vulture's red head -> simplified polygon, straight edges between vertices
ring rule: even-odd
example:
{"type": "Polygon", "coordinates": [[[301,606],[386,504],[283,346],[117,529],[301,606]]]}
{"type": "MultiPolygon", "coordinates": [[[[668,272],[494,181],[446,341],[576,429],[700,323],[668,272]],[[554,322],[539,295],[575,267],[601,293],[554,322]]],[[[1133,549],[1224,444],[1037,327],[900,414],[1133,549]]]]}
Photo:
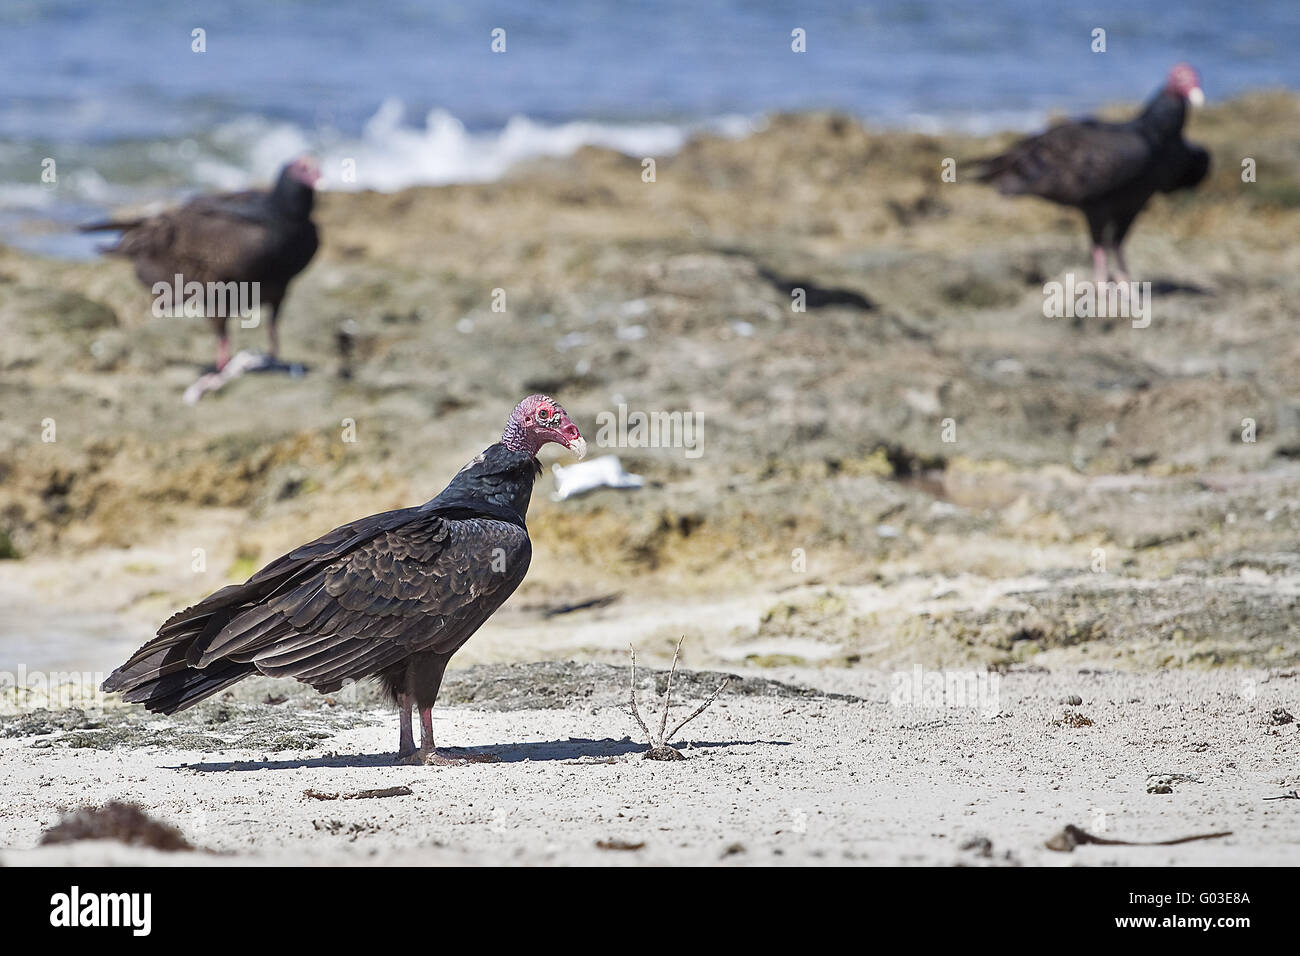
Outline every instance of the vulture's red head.
{"type": "Polygon", "coordinates": [[[527,451],[534,456],[546,443],[557,443],[567,448],[581,460],[586,454],[586,444],[577,426],[573,424],[566,412],[555,400],[545,395],[535,394],[524,399],[513,410],[502,437],[502,444],[514,451],[527,451]]]}
{"type": "Polygon", "coordinates": [[[309,188],[314,188],[321,177],[321,173],[319,165],[315,158],[309,155],[303,155],[293,160],[288,166],[286,171],[291,178],[309,188]]]}
{"type": "Polygon", "coordinates": [[[1200,107],[1204,102],[1204,94],[1201,88],[1199,78],[1194,68],[1186,63],[1179,63],[1171,69],[1165,90],[1179,95],[1193,106],[1200,107]]]}

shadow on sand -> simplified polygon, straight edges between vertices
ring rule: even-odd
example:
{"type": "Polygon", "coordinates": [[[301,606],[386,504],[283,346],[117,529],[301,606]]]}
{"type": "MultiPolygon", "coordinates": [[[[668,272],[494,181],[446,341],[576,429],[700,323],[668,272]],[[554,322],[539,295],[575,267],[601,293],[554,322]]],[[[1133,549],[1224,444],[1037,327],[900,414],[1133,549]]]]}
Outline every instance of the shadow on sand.
{"type": "Polygon", "coordinates": [[[1190,283],[1184,283],[1172,280],[1152,280],[1151,293],[1160,296],[1180,294],[1199,296],[1216,296],[1216,291],[1206,287],[1190,283]]]}
{"type": "MultiPolygon", "coordinates": [[[[647,745],[627,738],[621,740],[605,739],[567,738],[569,739],[508,744],[490,748],[439,748],[437,753],[450,759],[463,758],[474,759],[489,755],[496,758],[493,762],[512,763],[527,761],[543,761],[604,760],[647,751],[647,745]]],[[[168,769],[210,772],[338,768],[390,767],[396,764],[396,752],[386,752],[377,754],[337,755],[285,760],[219,762],[177,765],[168,769]]],[[[691,741],[690,748],[705,749],[753,745],[786,746],[791,742],[766,740],[734,741],[691,741]]]]}

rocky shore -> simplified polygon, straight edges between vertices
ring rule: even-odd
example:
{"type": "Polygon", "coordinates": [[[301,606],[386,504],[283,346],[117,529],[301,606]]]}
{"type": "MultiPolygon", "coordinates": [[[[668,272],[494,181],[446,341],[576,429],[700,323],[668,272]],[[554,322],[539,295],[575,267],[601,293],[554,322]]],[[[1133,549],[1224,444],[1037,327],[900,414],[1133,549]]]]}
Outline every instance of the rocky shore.
{"type": "MultiPolygon", "coordinates": [[[[1296,97],[1263,93],[1198,113],[1187,134],[1212,149],[1215,170],[1197,194],[1156,201],[1135,229],[1130,258],[1136,277],[1153,282],[1151,325],[1043,317],[1044,284],[1089,266],[1077,216],[1035,200],[1010,201],[961,178],[962,165],[1008,140],[874,131],[840,115],[776,116],[746,139],[704,136],[657,162],[655,182],[643,182],[641,161],[597,149],[519,168],[499,183],[321,197],[322,253],[295,287],[282,323],[285,355],[308,366],[305,377],[250,374],[190,408],[179,400],[211,351],[203,321],[152,317],[148,297],[121,262],[65,263],[0,249],[0,602],[10,608],[0,639],[30,665],[106,669],[171,610],[250,572],[284,548],[353,516],[423,501],[497,432],[510,405],[530,390],[556,393],[585,430],[616,407],[699,415],[700,449],[609,447],[646,487],[551,502],[552,478],[542,478],[530,518],[537,557],[519,596],[465,652],[465,662],[571,655],[606,661],[635,636],[660,658],[684,632],[694,663],[985,664],[1098,662],[1110,666],[1291,666],[1300,658],[1296,492],[1300,485],[1300,391],[1295,374],[1300,161],[1288,136],[1300,115],[1296,97]],[[614,594],[615,601],[586,612],[544,617],[543,609],[614,594]],[[958,182],[941,182],[940,162],[957,158],[958,182]],[[1243,156],[1257,160],[1258,182],[1241,182],[1243,156]]],[[[262,348],[264,332],[238,330],[234,347],[262,348]]]]}

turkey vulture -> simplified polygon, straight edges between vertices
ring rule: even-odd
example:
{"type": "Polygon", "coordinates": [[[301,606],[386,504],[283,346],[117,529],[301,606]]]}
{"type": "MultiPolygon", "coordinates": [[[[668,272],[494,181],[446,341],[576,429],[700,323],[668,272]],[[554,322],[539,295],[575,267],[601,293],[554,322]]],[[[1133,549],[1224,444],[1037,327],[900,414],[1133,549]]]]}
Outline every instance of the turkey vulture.
{"type": "Polygon", "coordinates": [[[1095,280],[1100,284],[1108,280],[1107,253],[1113,256],[1117,281],[1129,281],[1120,245],[1133,221],[1154,193],[1195,187],[1206,175],[1210,163],[1206,150],[1181,138],[1188,103],[1199,107],[1205,100],[1195,70],[1185,63],[1172,68],[1166,84],[1137,117],[1125,123],[1107,123],[1091,119],[1060,124],[1039,135],[1021,141],[1004,154],[982,161],[977,180],[995,185],[1005,195],[1031,194],[1083,210],[1091,233],[1095,280]]]}
{"type": "MultiPolygon", "coordinates": [[[[138,219],[105,221],[81,226],[83,232],[121,230],[119,241],[101,251],[132,260],[138,280],[152,288],[159,282],[171,287],[179,274],[183,283],[257,283],[259,303],[269,308],[270,359],[274,360],[278,349],[277,315],[291,280],[309,264],[318,247],[317,229],[311,219],[315,186],[321,175],[315,160],[304,155],[285,165],[271,191],[251,191],[198,197],[173,210],[138,219]]],[[[229,358],[229,343],[226,329],[230,308],[217,308],[208,317],[218,338],[217,371],[223,369],[229,358]]]]}
{"type": "Polygon", "coordinates": [[[399,760],[437,762],[430,717],[449,659],[520,584],[528,568],[532,549],[524,520],[535,478],[542,470],[535,454],[552,441],[583,457],[586,443],[562,407],[546,395],[531,395],[514,408],[501,439],[463,467],[442,492],[423,505],[382,513],[347,523],[273,561],[242,584],[227,586],[166,621],[155,636],[104,681],[104,691],[121,691],[126,701],[143,703],[149,711],[169,714],[183,710],[252,674],[296,678],[322,692],[335,692],[347,682],[377,677],[398,705],[401,721],[399,760]],[[411,705],[419,708],[422,729],[420,750],[413,745],[411,705]]]}

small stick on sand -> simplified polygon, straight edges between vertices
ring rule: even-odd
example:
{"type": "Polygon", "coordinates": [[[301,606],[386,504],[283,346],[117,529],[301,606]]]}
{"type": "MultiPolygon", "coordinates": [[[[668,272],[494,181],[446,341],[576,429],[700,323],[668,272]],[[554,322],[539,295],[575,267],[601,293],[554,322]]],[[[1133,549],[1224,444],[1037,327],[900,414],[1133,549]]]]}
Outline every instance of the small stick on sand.
{"type": "Polygon", "coordinates": [[[635,668],[636,664],[635,649],[629,644],[631,660],[630,715],[635,719],[646,738],[650,748],[645,755],[645,759],[667,760],[684,760],[683,755],[666,742],[673,739],[684,726],[704,712],[716,699],[729,682],[729,678],[724,679],[705,701],[688,716],[674,727],[671,733],[666,733],[671,701],[672,685],[684,636],[678,641],[668,677],[663,710],[658,735],[652,734],[639,711],[636,698],[635,668]]]}
{"type": "Polygon", "coordinates": [[[1233,835],[1232,831],[1198,834],[1180,838],[1158,841],[1131,841],[1110,839],[1098,837],[1073,825],[1067,825],[1062,831],[1045,841],[1045,845],[1048,849],[1060,852],[1073,852],[1076,846],[1087,844],[1093,844],[1111,846],[1170,846],[1196,841],[1221,838],[1233,835]]]}
{"type": "Polygon", "coordinates": [[[631,656],[631,679],[630,698],[631,714],[636,720],[647,739],[653,747],[653,738],[646,724],[640,715],[636,700],[635,689],[635,671],[636,661],[634,648],[629,643],[629,648],[631,656]]]}

